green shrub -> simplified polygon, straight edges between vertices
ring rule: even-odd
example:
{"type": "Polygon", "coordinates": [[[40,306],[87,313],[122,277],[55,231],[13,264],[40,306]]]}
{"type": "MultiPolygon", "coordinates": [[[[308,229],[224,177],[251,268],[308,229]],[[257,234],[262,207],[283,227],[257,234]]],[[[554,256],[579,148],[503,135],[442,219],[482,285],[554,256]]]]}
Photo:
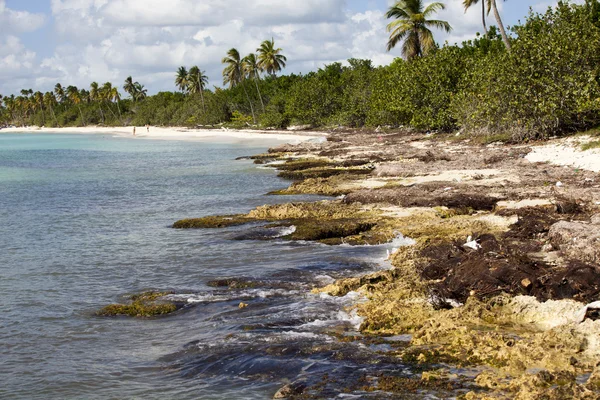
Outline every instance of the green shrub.
{"type": "Polygon", "coordinates": [[[600,50],[600,30],[586,7],[560,2],[555,9],[550,9],[544,14],[531,14],[524,25],[515,27],[514,31],[518,36],[510,53],[492,54],[477,60],[469,71],[462,87],[451,107],[459,125],[470,131],[489,134],[500,132],[510,132],[518,140],[529,138],[544,138],[554,134],[586,128],[600,123],[600,88],[599,84],[600,50]]]}

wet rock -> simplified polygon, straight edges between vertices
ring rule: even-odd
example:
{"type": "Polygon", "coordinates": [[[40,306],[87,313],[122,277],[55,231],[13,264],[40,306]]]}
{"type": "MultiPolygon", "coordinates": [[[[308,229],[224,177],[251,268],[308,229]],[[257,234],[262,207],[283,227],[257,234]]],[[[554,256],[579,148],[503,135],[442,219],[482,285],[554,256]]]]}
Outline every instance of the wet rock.
{"type": "Polygon", "coordinates": [[[560,221],[551,226],[549,233],[550,241],[554,248],[559,250],[569,258],[576,259],[589,263],[600,264],[600,214],[594,216],[590,222],[578,222],[560,221]]]}
{"type": "Polygon", "coordinates": [[[277,391],[273,397],[273,399],[285,399],[294,396],[299,395],[303,393],[307,386],[305,382],[301,381],[297,381],[286,385],[281,388],[277,391]]]}
{"type": "Polygon", "coordinates": [[[112,304],[104,307],[95,314],[104,317],[117,316],[142,317],[152,317],[166,315],[174,312],[183,306],[183,304],[163,299],[173,292],[144,292],[130,297],[130,303],[126,304],[112,304]]]}
{"type": "Polygon", "coordinates": [[[255,281],[247,279],[241,278],[230,278],[228,279],[222,279],[214,280],[207,282],[207,286],[219,288],[225,287],[229,289],[239,289],[254,288],[261,285],[262,282],[255,281]]]}
{"type": "Polygon", "coordinates": [[[224,216],[209,216],[201,218],[185,219],[177,221],[173,224],[173,228],[178,229],[222,228],[233,226],[237,226],[249,223],[255,221],[243,215],[226,215],[224,216]]]}

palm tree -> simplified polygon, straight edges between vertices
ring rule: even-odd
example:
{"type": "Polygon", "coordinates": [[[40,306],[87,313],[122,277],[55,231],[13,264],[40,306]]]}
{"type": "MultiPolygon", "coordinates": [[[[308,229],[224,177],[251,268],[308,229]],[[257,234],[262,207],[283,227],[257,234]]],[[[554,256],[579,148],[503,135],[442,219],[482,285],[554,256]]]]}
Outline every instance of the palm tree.
{"type": "MultiPolygon", "coordinates": [[[[486,16],[486,2],[487,1],[483,0],[481,1],[482,9],[482,22],[484,30],[484,34],[485,32],[487,35],[488,29],[487,31],[486,16]]],[[[463,0],[463,4],[465,8],[465,14],[467,10],[467,9],[476,4],[480,1],[478,0],[463,0]]]]}
{"type": "Polygon", "coordinates": [[[33,94],[33,97],[35,106],[40,108],[42,112],[42,122],[44,126],[45,124],[45,116],[44,107],[43,94],[39,91],[38,91],[33,94]]]}
{"type": "Polygon", "coordinates": [[[408,59],[411,59],[425,55],[435,48],[435,43],[432,31],[428,28],[438,28],[450,33],[452,29],[447,21],[435,20],[426,19],[439,11],[445,9],[445,4],[437,2],[429,4],[425,9],[423,0],[400,0],[387,11],[386,16],[388,19],[392,18],[396,19],[387,25],[387,31],[391,33],[387,46],[388,51],[394,48],[399,42],[404,41],[402,48],[402,55],[408,59]]]}
{"type": "MultiPolygon", "coordinates": [[[[511,45],[503,24],[501,17],[497,8],[496,0],[485,0],[487,3],[487,15],[492,10],[494,11],[494,15],[498,25],[502,38],[507,49],[509,50],[511,49],[511,45]]],[[[478,3],[479,0],[464,0],[463,4],[465,8],[465,11],[472,6],[478,3]]],[[[482,5],[485,14],[485,5],[484,0],[482,0],[482,5]]],[[[485,16],[484,18],[484,28],[485,26],[485,16]]]]}
{"type": "Polygon", "coordinates": [[[14,94],[9,97],[4,96],[4,104],[6,109],[9,113],[11,122],[12,121],[14,121],[15,117],[15,98],[14,94]]]}
{"type": "Polygon", "coordinates": [[[66,95],[69,100],[78,107],[83,125],[85,126],[85,122],[81,109],[80,104],[82,100],[81,95],[77,87],[73,86],[68,86],[66,91],[66,95]]]}
{"type": "Polygon", "coordinates": [[[245,86],[243,83],[244,79],[244,76],[242,68],[242,63],[238,49],[232,48],[227,52],[227,56],[222,59],[222,63],[227,65],[226,66],[223,71],[223,84],[229,84],[230,89],[242,83],[242,87],[249,103],[254,123],[256,123],[256,118],[253,106],[245,86]]]}
{"type": "Polygon", "coordinates": [[[268,40],[263,41],[260,46],[257,50],[258,54],[258,65],[260,66],[261,70],[265,71],[272,76],[275,76],[277,72],[281,71],[286,65],[287,59],[284,55],[280,54],[282,50],[281,48],[275,48],[273,37],[270,41],[268,40]]]}
{"type": "Polygon", "coordinates": [[[227,56],[222,59],[222,63],[227,65],[226,66],[223,71],[223,85],[229,85],[229,88],[232,88],[239,84],[242,80],[242,69],[240,55],[237,49],[233,48],[227,52],[227,56]]]}
{"type": "Polygon", "coordinates": [[[14,102],[15,106],[20,112],[19,114],[21,122],[21,126],[25,126],[25,118],[27,113],[28,105],[28,100],[26,97],[22,96],[17,96],[19,97],[16,97],[14,102]]]}
{"type": "MultiPolygon", "coordinates": [[[[206,76],[204,71],[200,70],[200,67],[194,66],[190,68],[187,78],[187,89],[190,94],[200,93],[204,112],[206,112],[204,98],[204,91],[207,84],[208,86],[208,77],[206,76]]],[[[181,66],[180,71],[182,67],[181,66]]]]}
{"type": "Polygon", "coordinates": [[[97,82],[92,82],[90,85],[90,100],[93,102],[100,102],[99,107],[102,120],[103,124],[105,121],[105,119],[103,110],[102,105],[102,100],[99,85],[97,82]]]}
{"type": "Polygon", "coordinates": [[[135,90],[135,84],[131,76],[130,76],[128,77],[127,77],[123,86],[124,91],[130,95],[135,102],[134,96],[135,90]]]}
{"type": "Polygon", "coordinates": [[[66,99],[64,98],[66,98],[64,89],[60,83],[58,83],[55,85],[54,92],[55,94],[58,102],[61,103],[66,99]]]}
{"type": "Polygon", "coordinates": [[[120,108],[120,104],[121,96],[119,92],[117,87],[113,87],[108,91],[107,95],[108,101],[112,101],[116,102],[119,114],[119,118],[121,121],[122,117],[122,114],[120,108]]]}
{"type": "Polygon", "coordinates": [[[144,88],[144,85],[140,84],[139,82],[135,82],[134,85],[134,100],[136,101],[145,99],[147,96],[147,89],[144,88]]]}
{"type": "Polygon", "coordinates": [[[43,101],[45,106],[50,110],[57,127],[59,126],[56,116],[53,110],[54,106],[58,103],[57,102],[56,98],[53,92],[46,92],[43,97],[43,101]]]}
{"type": "Polygon", "coordinates": [[[189,89],[188,88],[188,78],[189,74],[186,68],[187,67],[181,66],[177,71],[175,81],[176,86],[183,92],[184,92],[189,89]]]}
{"type": "Polygon", "coordinates": [[[144,85],[141,85],[138,81],[134,82],[130,75],[125,81],[123,88],[132,98],[134,102],[147,98],[147,89],[144,89],[144,85]]]}
{"type": "Polygon", "coordinates": [[[254,53],[251,53],[242,59],[242,67],[244,75],[250,79],[254,80],[261,104],[263,112],[265,111],[265,108],[261,93],[258,84],[258,80],[260,80],[260,73],[263,71],[259,65],[257,57],[254,53]]]}
{"type": "Polygon", "coordinates": [[[107,107],[115,119],[118,117],[116,115],[110,106],[111,101],[112,103],[113,88],[111,83],[109,82],[105,82],[107,83],[104,83],[100,91],[101,95],[100,97],[102,102],[106,102],[107,103],[107,107]]]}

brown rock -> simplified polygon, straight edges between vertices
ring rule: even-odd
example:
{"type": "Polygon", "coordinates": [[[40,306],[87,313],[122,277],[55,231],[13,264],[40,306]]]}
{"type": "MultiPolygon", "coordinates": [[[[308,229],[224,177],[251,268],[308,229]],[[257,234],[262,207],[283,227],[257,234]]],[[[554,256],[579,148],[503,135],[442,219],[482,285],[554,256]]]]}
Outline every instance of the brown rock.
{"type": "Polygon", "coordinates": [[[284,399],[294,395],[302,394],[306,386],[304,382],[294,382],[284,386],[277,391],[273,397],[273,399],[284,399]]]}
{"type": "Polygon", "coordinates": [[[560,250],[563,254],[569,258],[576,259],[588,263],[600,263],[600,215],[595,215],[589,223],[585,222],[577,222],[560,221],[551,226],[549,233],[550,242],[554,248],[560,250]]]}

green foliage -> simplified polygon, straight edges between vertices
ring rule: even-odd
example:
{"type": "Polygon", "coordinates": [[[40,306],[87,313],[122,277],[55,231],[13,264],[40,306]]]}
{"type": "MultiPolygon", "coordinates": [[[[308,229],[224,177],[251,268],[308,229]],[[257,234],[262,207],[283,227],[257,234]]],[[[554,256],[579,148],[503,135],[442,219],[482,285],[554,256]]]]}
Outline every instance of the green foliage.
{"type": "Polygon", "coordinates": [[[253,121],[251,116],[245,115],[241,113],[238,111],[234,111],[231,118],[231,122],[228,125],[234,128],[245,128],[251,125],[253,121]]]}
{"type": "Polygon", "coordinates": [[[511,132],[516,139],[533,138],[544,138],[554,134],[586,128],[600,122],[600,81],[599,77],[600,57],[600,30],[585,7],[559,2],[557,8],[548,10],[545,14],[531,14],[525,24],[514,28],[519,40],[513,41],[512,51],[508,53],[489,54],[477,60],[468,73],[452,107],[460,126],[470,131],[478,131],[484,133],[511,132]]]}

